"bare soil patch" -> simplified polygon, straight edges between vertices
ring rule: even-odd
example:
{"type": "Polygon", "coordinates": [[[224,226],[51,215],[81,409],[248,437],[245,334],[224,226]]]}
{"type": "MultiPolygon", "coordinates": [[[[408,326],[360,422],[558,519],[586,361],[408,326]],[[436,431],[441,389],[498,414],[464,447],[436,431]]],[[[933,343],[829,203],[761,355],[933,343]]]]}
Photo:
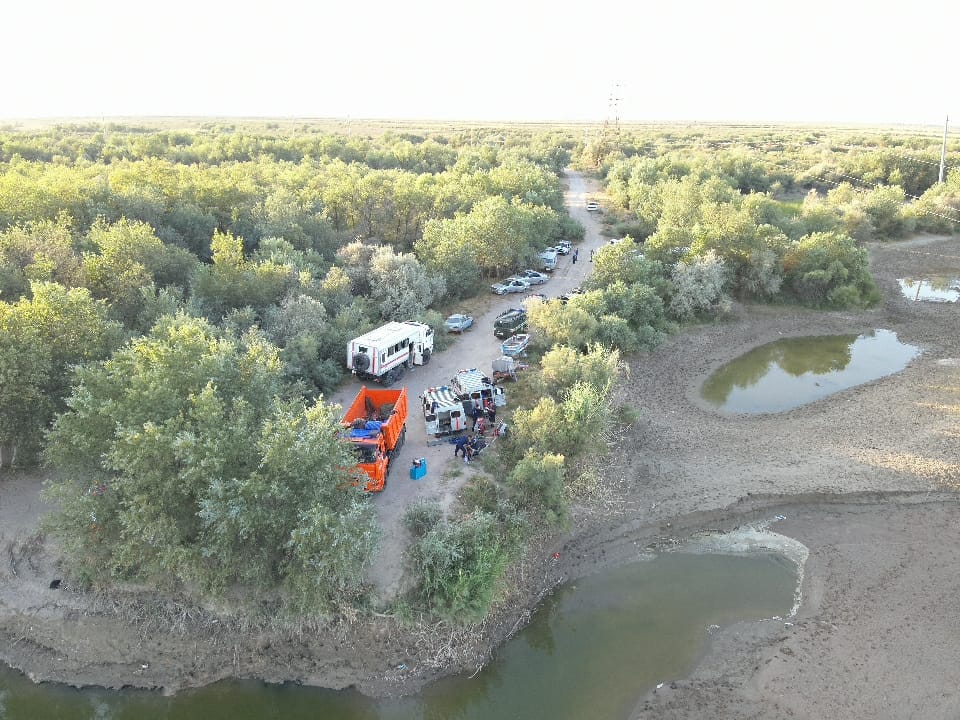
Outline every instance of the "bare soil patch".
{"type": "MultiPolygon", "coordinates": [[[[463,630],[431,625],[412,630],[386,614],[364,623],[349,617],[322,627],[245,627],[204,609],[142,591],[121,599],[48,586],[64,574],[53,546],[34,533],[41,507],[35,477],[0,478],[0,659],[28,672],[33,679],[108,686],[160,687],[170,691],[231,676],[300,682],[334,688],[352,685],[374,696],[412,692],[438,675],[477,668],[502,640],[521,627],[535,603],[557,583],[636,556],[638,546],[670,542],[709,529],[725,529],[782,512],[788,518],[776,528],[810,547],[801,611],[790,627],[755,622],[719,633],[711,653],[693,676],[640,702],[637,717],[957,717],[957,580],[957,489],[960,485],[960,348],[958,307],[910,302],[901,296],[895,279],[959,266],[960,242],[928,236],[915,242],[871,246],[872,264],[885,299],[879,308],[861,312],[820,313],[790,307],[740,306],[728,321],[685,330],[654,352],[633,358],[618,401],[643,410],[640,422],[622,429],[608,457],[597,462],[603,498],[575,510],[575,525],[568,533],[534,549],[510,578],[514,591],[483,627],[463,630]],[[862,332],[878,328],[895,330],[903,341],[922,346],[923,354],[902,372],[785,413],[753,417],[720,415],[699,401],[699,385],[715,367],[760,344],[788,336],[862,332]]],[[[443,483],[433,474],[434,484],[402,483],[405,492],[453,495],[456,478],[443,483]]],[[[384,567],[396,569],[403,562],[402,538],[384,567]]],[[[399,528],[397,502],[382,511],[399,528]]]]}

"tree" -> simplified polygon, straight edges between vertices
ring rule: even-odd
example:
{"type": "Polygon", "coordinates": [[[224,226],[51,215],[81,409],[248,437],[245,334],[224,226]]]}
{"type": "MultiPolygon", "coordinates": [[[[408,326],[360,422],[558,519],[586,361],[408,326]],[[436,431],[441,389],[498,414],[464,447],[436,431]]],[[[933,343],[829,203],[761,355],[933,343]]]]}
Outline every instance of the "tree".
{"type": "Polygon", "coordinates": [[[676,288],[670,304],[670,311],[681,320],[689,320],[700,314],[721,314],[728,311],[731,301],[725,290],[728,280],[727,269],[723,260],[718,257],[714,251],[710,249],[704,256],[695,258],[689,262],[680,262],[674,269],[672,275],[676,288]]]}
{"type": "Polygon", "coordinates": [[[179,248],[165,245],[146,223],[123,220],[111,225],[97,220],[85,238],[95,251],[83,253],[83,282],[95,297],[105,299],[111,307],[116,317],[126,325],[132,326],[142,309],[141,287],[154,284],[160,287],[176,287],[184,290],[190,284],[196,261],[188,252],[179,248]]]}
{"type": "Polygon", "coordinates": [[[413,254],[396,254],[390,247],[381,247],[376,249],[370,261],[371,297],[379,302],[381,318],[388,320],[405,320],[420,316],[437,300],[445,294],[446,284],[442,276],[430,275],[413,254]]]}
{"type": "Polygon", "coordinates": [[[854,239],[839,232],[814,233],[804,237],[790,249],[784,259],[785,288],[800,301],[809,305],[841,308],[846,307],[867,307],[879,301],[880,294],[870,273],[868,257],[865,249],[858,247],[854,239]]]}
{"type": "Polygon", "coordinates": [[[18,321],[6,303],[0,303],[0,469],[8,468],[24,456],[30,457],[37,451],[41,434],[52,412],[52,401],[44,392],[44,388],[50,383],[51,360],[39,335],[30,326],[18,321]]]}
{"type": "Polygon", "coordinates": [[[212,265],[202,265],[197,272],[194,287],[194,293],[208,317],[218,320],[230,310],[249,306],[261,312],[268,307],[279,302],[288,290],[298,282],[298,276],[294,268],[267,260],[259,262],[248,261],[244,254],[242,239],[226,233],[216,232],[211,243],[212,265]]]}
{"type": "Polygon", "coordinates": [[[539,453],[560,455],[570,459],[595,449],[609,427],[610,411],[606,387],[599,389],[585,382],[581,382],[568,388],[562,393],[560,402],[549,396],[541,398],[532,409],[519,409],[514,412],[509,445],[515,458],[522,457],[530,448],[539,453]]]}
{"type": "Polygon", "coordinates": [[[544,382],[546,392],[555,397],[559,397],[564,390],[581,382],[585,382],[596,389],[606,393],[622,370],[620,354],[617,350],[598,344],[592,344],[586,353],[579,352],[568,346],[557,345],[544,354],[541,360],[541,368],[540,379],[544,382]]]}
{"type": "Polygon", "coordinates": [[[119,340],[119,327],[107,319],[107,309],[104,303],[95,301],[85,288],[68,289],[55,283],[38,282],[31,284],[30,298],[22,298],[15,303],[0,303],[0,446],[4,446],[4,462],[9,464],[15,452],[19,455],[18,462],[27,463],[33,460],[55,411],[64,407],[64,398],[69,392],[73,366],[106,357],[119,340]]]}
{"type": "Polygon", "coordinates": [[[508,554],[495,516],[481,511],[475,511],[458,522],[440,522],[422,536],[412,547],[411,554],[417,579],[420,597],[438,614],[453,621],[463,623],[478,620],[485,615],[493,599],[499,579],[507,563],[508,554]]]}
{"type": "Polygon", "coordinates": [[[148,335],[134,340],[101,365],[83,368],[66,412],[57,419],[46,454],[64,478],[51,491],[62,507],[54,527],[77,571],[89,578],[131,577],[195,585],[216,591],[238,582],[260,591],[284,585],[293,592],[290,609],[320,611],[359,592],[364,568],[376,538],[373,517],[359,490],[350,490],[352,458],[346,445],[338,441],[339,424],[334,409],[319,402],[310,407],[279,399],[285,393],[277,350],[253,332],[240,339],[223,336],[205,321],[181,315],[162,319],[148,335]]]}
{"type": "Polygon", "coordinates": [[[576,303],[571,301],[564,305],[558,300],[531,304],[528,310],[528,320],[530,328],[543,338],[547,345],[566,345],[576,348],[585,348],[592,342],[597,341],[598,321],[595,315],[579,305],[586,301],[578,299],[576,303]]]}
{"type": "Polygon", "coordinates": [[[523,456],[510,473],[508,481],[519,507],[540,508],[548,521],[554,524],[562,524],[566,518],[565,480],[566,472],[563,455],[554,454],[541,454],[531,448],[523,456]]]}
{"type": "Polygon", "coordinates": [[[639,247],[629,235],[615,244],[608,244],[598,249],[595,253],[593,259],[593,271],[588,281],[588,285],[592,288],[602,289],[615,282],[620,282],[630,285],[647,279],[650,269],[646,267],[639,247]]]}
{"type": "Polygon", "coordinates": [[[27,293],[31,281],[52,281],[68,286],[75,286],[79,284],[80,257],[75,248],[72,223],[68,217],[62,214],[55,220],[41,220],[10,228],[0,233],[0,298],[10,302],[27,293]]]}

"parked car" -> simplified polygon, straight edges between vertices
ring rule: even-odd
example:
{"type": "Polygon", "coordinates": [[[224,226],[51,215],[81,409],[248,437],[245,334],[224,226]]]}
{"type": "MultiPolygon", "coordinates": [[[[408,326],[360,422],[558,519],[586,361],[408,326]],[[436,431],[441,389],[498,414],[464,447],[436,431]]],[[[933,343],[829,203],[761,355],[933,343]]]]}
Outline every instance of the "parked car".
{"type": "Polygon", "coordinates": [[[555,247],[548,247],[538,255],[541,269],[547,272],[549,272],[556,269],[558,253],[555,247]]]}
{"type": "Polygon", "coordinates": [[[561,240],[554,246],[557,252],[561,255],[567,256],[572,250],[572,246],[570,242],[565,240],[561,240]]]}
{"type": "Polygon", "coordinates": [[[523,304],[526,305],[531,301],[540,301],[545,302],[548,300],[547,296],[543,293],[531,293],[523,299],[523,304]]]}
{"type": "Polygon", "coordinates": [[[514,277],[510,277],[500,283],[492,284],[491,288],[494,293],[500,295],[511,293],[519,293],[527,291],[530,286],[528,282],[519,278],[514,277]]]}
{"type": "Polygon", "coordinates": [[[600,210],[600,206],[599,202],[595,201],[588,201],[586,204],[586,209],[591,212],[596,212],[600,210]]]}
{"type": "Polygon", "coordinates": [[[545,283],[549,278],[549,276],[537,271],[531,269],[527,269],[517,274],[517,277],[525,280],[532,285],[539,285],[545,283]]]}
{"type": "Polygon", "coordinates": [[[527,319],[526,310],[519,308],[511,308],[498,316],[494,323],[494,336],[500,339],[504,339],[527,329],[527,319]]]}
{"type": "Polygon", "coordinates": [[[473,317],[465,314],[453,314],[446,319],[444,323],[445,327],[448,332],[462,332],[472,326],[474,321],[473,317]]]}

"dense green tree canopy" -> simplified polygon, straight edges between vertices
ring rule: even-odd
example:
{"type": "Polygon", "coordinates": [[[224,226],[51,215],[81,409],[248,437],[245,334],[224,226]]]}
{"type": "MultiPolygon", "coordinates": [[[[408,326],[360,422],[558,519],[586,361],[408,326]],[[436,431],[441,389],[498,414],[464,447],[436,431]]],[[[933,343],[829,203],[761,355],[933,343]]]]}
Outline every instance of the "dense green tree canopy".
{"type": "Polygon", "coordinates": [[[77,386],[51,434],[48,457],[65,479],[54,490],[63,508],[56,527],[74,561],[92,576],[107,573],[222,588],[236,582],[264,589],[286,583],[296,588],[297,602],[318,610],[344,593],[357,593],[376,536],[371,515],[359,493],[349,490],[351,455],[337,437],[338,423],[332,408],[319,402],[310,407],[283,399],[282,369],[276,349],[254,333],[237,340],[220,334],[206,322],[181,315],[163,319],[149,334],[132,342],[102,364],[81,369],[77,386]]]}

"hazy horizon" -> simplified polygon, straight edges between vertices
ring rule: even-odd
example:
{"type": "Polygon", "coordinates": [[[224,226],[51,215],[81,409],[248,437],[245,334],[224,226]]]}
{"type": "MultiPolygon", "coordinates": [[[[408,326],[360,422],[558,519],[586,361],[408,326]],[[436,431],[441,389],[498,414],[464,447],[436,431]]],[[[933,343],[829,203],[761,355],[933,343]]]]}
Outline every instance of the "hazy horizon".
{"type": "Polygon", "coordinates": [[[799,6],[774,6],[761,0],[698,1],[646,7],[604,0],[585,6],[561,7],[539,0],[521,4],[490,0],[481,9],[431,0],[364,5],[348,4],[302,7],[294,0],[277,0],[268,7],[237,6],[224,0],[174,1],[144,9],[114,0],[37,0],[7,8],[7,34],[0,50],[0,61],[8,70],[0,103],[0,119],[172,118],[341,119],[493,123],[657,123],[903,125],[940,128],[958,98],[950,67],[935,55],[950,44],[960,5],[945,8],[936,0],[916,0],[907,12],[879,9],[874,5],[813,0],[799,6]]]}

